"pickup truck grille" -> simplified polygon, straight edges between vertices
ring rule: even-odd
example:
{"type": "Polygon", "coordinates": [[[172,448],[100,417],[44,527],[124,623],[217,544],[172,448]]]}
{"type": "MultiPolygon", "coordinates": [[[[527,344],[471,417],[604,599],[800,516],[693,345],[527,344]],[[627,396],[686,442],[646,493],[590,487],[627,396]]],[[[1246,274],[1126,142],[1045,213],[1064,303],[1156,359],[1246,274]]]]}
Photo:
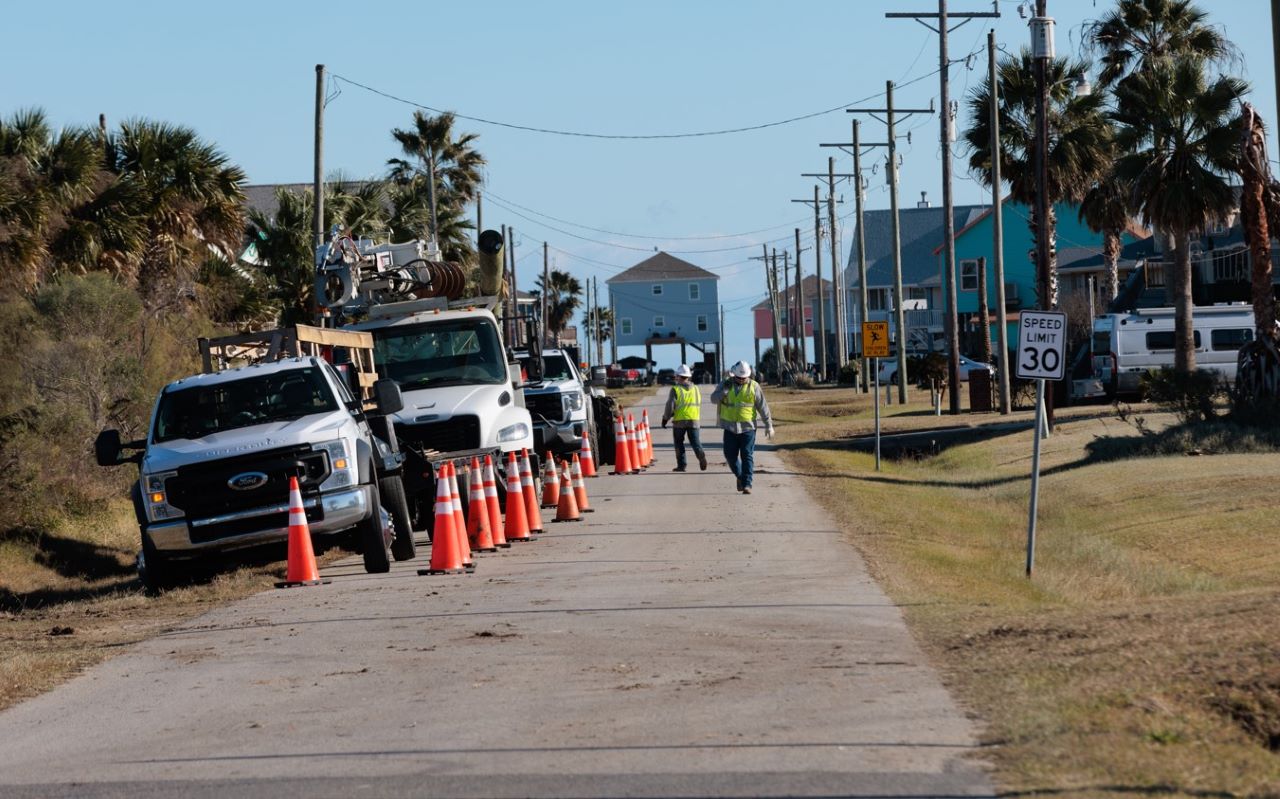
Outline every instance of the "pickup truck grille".
{"type": "Polygon", "coordinates": [[[564,415],[562,395],[558,393],[544,394],[531,394],[526,389],[525,396],[525,404],[536,424],[541,416],[551,423],[558,423],[564,421],[564,415]]]}
{"type": "Polygon", "coordinates": [[[304,496],[317,494],[319,484],[330,475],[326,452],[312,450],[309,445],[298,445],[224,459],[193,464],[179,468],[177,474],[165,481],[169,504],[184,510],[189,519],[193,520],[288,502],[288,477],[296,473],[301,463],[300,487],[304,496]],[[265,484],[252,490],[234,490],[227,484],[231,478],[247,472],[262,472],[269,478],[265,484]]]}
{"type": "Polygon", "coordinates": [[[474,415],[458,415],[446,421],[411,424],[396,424],[396,434],[402,448],[409,448],[419,452],[430,450],[449,452],[477,449],[481,446],[479,417],[474,415]]]}

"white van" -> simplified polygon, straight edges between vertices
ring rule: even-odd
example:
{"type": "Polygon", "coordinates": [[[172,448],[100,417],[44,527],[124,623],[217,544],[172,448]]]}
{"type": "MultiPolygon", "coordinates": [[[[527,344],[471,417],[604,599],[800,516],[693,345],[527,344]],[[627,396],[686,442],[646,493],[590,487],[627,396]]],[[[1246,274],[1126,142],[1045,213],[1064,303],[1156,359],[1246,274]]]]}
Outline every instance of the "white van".
{"type": "MultiPolygon", "coordinates": [[[[1136,394],[1140,389],[1140,377],[1148,371],[1174,366],[1174,308],[1154,308],[1128,313],[1103,314],[1094,319],[1091,358],[1094,380],[1107,395],[1136,394]]],[[[1251,305],[1243,303],[1193,307],[1193,328],[1197,367],[1215,371],[1229,382],[1234,382],[1239,349],[1254,338],[1254,318],[1251,305]]]]}

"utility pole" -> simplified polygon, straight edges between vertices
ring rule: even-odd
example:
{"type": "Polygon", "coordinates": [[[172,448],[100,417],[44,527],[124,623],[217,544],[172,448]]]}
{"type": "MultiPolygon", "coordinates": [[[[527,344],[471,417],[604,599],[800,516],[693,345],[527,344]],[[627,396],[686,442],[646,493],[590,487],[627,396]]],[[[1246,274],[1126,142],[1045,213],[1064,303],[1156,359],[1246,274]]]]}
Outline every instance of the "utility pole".
{"type": "Polygon", "coordinates": [[[719,309],[719,340],[717,346],[716,360],[721,374],[724,372],[724,346],[725,336],[724,307],[721,303],[719,309]]]}
{"type": "MultiPolygon", "coordinates": [[[[791,202],[812,204],[814,212],[814,243],[817,309],[817,326],[814,333],[814,350],[818,367],[819,381],[828,379],[827,366],[827,351],[825,309],[825,302],[822,272],[822,256],[819,189],[815,184],[813,200],[791,200],[791,202]]],[[[799,243],[797,238],[797,247],[799,250],[799,243]]]]}
{"type": "Polygon", "coordinates": [[[801,370],[807,374],[806,322],[805,307],[805,297],[803,287],[803,273],[801,263],[800,229],[795,227],[794,232],[797,252],[796,259],[796,302],[798,311],[799,337],[799,354],[801,370]]]}
{"type": "MultiPolygon", "coordinates": [[[[948,341],[948,375],[950,412],[957,415],[960,411],[958,319],[954,240],[955,236],[952,188],[951,137],[951,106],[949,94],[949,66],[948,45],[949,19],[959,19],[958,27],[975,18],[988,18],[999,17],[998,2],[993,1],[991,12],[963,12],[949,13],[946,0],[938,0],[938,13],[892,12],[886,14],[886,18],[910,18],[939,34],[940,96],[940,137],[943,185],[944,243],[945,259],[944,282],[946,298],[946,334],[948,341]],[[938,28],[934,27],[923,21],[927,18],[937,19],[938,28]]],[[[900,351],[899,374],[905,374],[904,357],[900,351]]],[[[906,381],[900,380],[900,387],[906,381]]]]}
{"type": "MultiPolygon", "coordinates": [[[[603,323],[596,312],[595,326],[597,353],[597,365],[603,364],[603,341],[601,337],[603,332],[603,323]]],[[[592,277],[594,300],[598,310],[600,305],[598,287],[598,278],[592,277]]],[[[611,330],[611,338],[616,334],[616,330],[611,330]]],[[[616,326],[616,322],[611,322],[611,328],[616,326]]]]}
{"type": "MultiPolygon", "coordinates": [[[[763,255],[762,260],[765,266],[767,287],[769,292],[775,355],[775,369],[779,383],[782,384],[782,374],[783,360],[781,342],[778,300],[776,286],[776,249],[771,262],[767,245],[762,244],[763,255]]],[[[723,362],[720,370],[723,372],[723,362]]]]}
{"type": "Polygon", "coordinates": [[[540,294],[541,306],[540,310],[542,331],[541,335],[544,346],[548,340],[548,314],[549,310],[548,297],[548,293],[550,288],[549,277],[549,270],[548,243],[544,241],[543,285],[540,294]]]}
{"type": "Polygon", "coordinates": [[[479,234],[484,231],[483,224],[482,195],[482,191],[477,191],[476,200],[476,225],[477,243],[479,238],[479,234]]]}
{"type": "Polygon", "coordinates": [[[324,100],[325,67],[322,63],[315,66],[316,74],[314,140],[313,208],[314,214],[313,223],[314,245],[317,248],[325,244],[324,237],[323,162],[323,122],[324,100]]]}
{"type": "Polygon", "coordinates": [[[1008,415],[1011,411],[1008,333],[1006,319],[1007,308],[1004,275],[1002,210],[1002,183],[1000,167],[999,98],[995,30],[990,29],[988,35],[988,63],[991,103],[990,115],[992,166],[993,252],[997,298],[999,357],[999,390],[1001,414],[1008,415]]]}
{"type": "MultiPolygon", "coordinates": [[[[864,187],[860,162],[861,153],[860,130],[860,121],[855,118],[852,122],[852,149],[855,177],[855,213],[857,258],[859,281],[859,322],[866,322],[869,305],[869,289],[867,283],[865,240],[865,232],[863,216],[863,195],[864,187]]],[[[865,394],[870,392],[870,377],[869,373],[871,361],[864,354],[860,363],[860,379],[862,392],[865,394]]]]}
{"type": "Polygon", "coordinates": [[[610,315],[613,320],[610,341],[611,353],[610,364],[617,363],[617,342],[620,325],[616,312],[616,303],[610,288],[610,315]]]}
{"type": "Polygon", "coordinates": [[[893,103],[894,82],[886,81],[886,107],[882,109],[848,109],[852,113],[884,114],[884,120],[887,126],[887,175],[890,187],[891,221],[894,283],[893,290],[893,308],[898,367],[898,390],[899,404],[906,404],[908,395],[907,389],[908,377],[906,361],[907,340],[903,302],[901,243],[898,196],[898,163],[895,126],[898,115],[907,116],[920,113],[933,113],[935,109],[895,109],[893,103]]]}
{"type": "Polygon", "coordinates": [[[834,157],[828,157],[828,210],[830,241],[830,254],[832,263],[833,287],[836,299],[835,314],[838,323],[837,358],[838,369],[848,362],[847,341],[847,318],[845,312],[845,299],[843,295],[843,282],[840,278],[839,260],[837,246],[834,184],[835,186],[834,157]]]}
{"type": "Polygon", "coordinates": [[[585,284],[584,288],[585,298],[585,310],[582,327],[583,333],[583,339],[581,352],[585,353],[584,357],[589,361],[592,356],[592,323],[593,307],[591,303],[591,283],[589,279],[585,284]]]}
{"type": "Polygon", "coordinates": [[[784,288],[782,296],[782,303],[786,309],[787,318],[786,331],[786,346],[788,350],[787,361],[790,368],[796,352],[795,336],[794,299],[791,284],[789,260],[789,252],[784,250],[783,282],[784,288]]]}

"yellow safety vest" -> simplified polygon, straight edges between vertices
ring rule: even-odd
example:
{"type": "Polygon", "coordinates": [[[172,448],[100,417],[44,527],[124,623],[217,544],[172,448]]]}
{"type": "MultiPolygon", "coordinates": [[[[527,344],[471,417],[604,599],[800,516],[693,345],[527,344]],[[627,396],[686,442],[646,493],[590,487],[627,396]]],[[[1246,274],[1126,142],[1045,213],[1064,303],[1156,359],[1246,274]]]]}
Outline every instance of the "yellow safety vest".
{"type": "Polygon", "coordinates": [[[695,385],[685,386],[675,385],[673,389],[675,393],[674,413],[672,417],[673,421],[696,421],[700,419],[700,412],[701,398],[700,391],[695,385]]]}
{"type": "Polygon", "coordinates": [[[733,423],[753,422],[755,418],[755,408],[756,384],[754,380],[750,380],[740,387],[735,384],[726,392],[720,406],[720,417],[722,421],[733,423]]]}

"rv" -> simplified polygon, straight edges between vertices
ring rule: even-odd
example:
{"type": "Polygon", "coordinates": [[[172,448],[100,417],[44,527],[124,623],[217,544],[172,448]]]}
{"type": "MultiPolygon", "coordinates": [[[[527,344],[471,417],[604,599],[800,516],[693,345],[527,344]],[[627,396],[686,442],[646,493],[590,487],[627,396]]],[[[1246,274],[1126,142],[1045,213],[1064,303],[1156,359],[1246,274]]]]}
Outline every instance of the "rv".
{"type": "MultiPolygon", "coordinates": [[[[1133,312],[1104,314],[1094,319],[1091,347],[1092,381],[1076,381],[1091,384],[1090,389],[1074,393],[1085,396],[1133,395],[1139,392],[1141,377],[1146,372],[1174,365],[1174,308],[1152,308],[1133,312]]],[[[1193,307],[1193,329],[1196,363],[1198,368],[1213,370],[1230,383],[1235,381],[1238,351],[1254,337],[1254,318],[1251,306],[1243,303],[1193,307]]]]}

